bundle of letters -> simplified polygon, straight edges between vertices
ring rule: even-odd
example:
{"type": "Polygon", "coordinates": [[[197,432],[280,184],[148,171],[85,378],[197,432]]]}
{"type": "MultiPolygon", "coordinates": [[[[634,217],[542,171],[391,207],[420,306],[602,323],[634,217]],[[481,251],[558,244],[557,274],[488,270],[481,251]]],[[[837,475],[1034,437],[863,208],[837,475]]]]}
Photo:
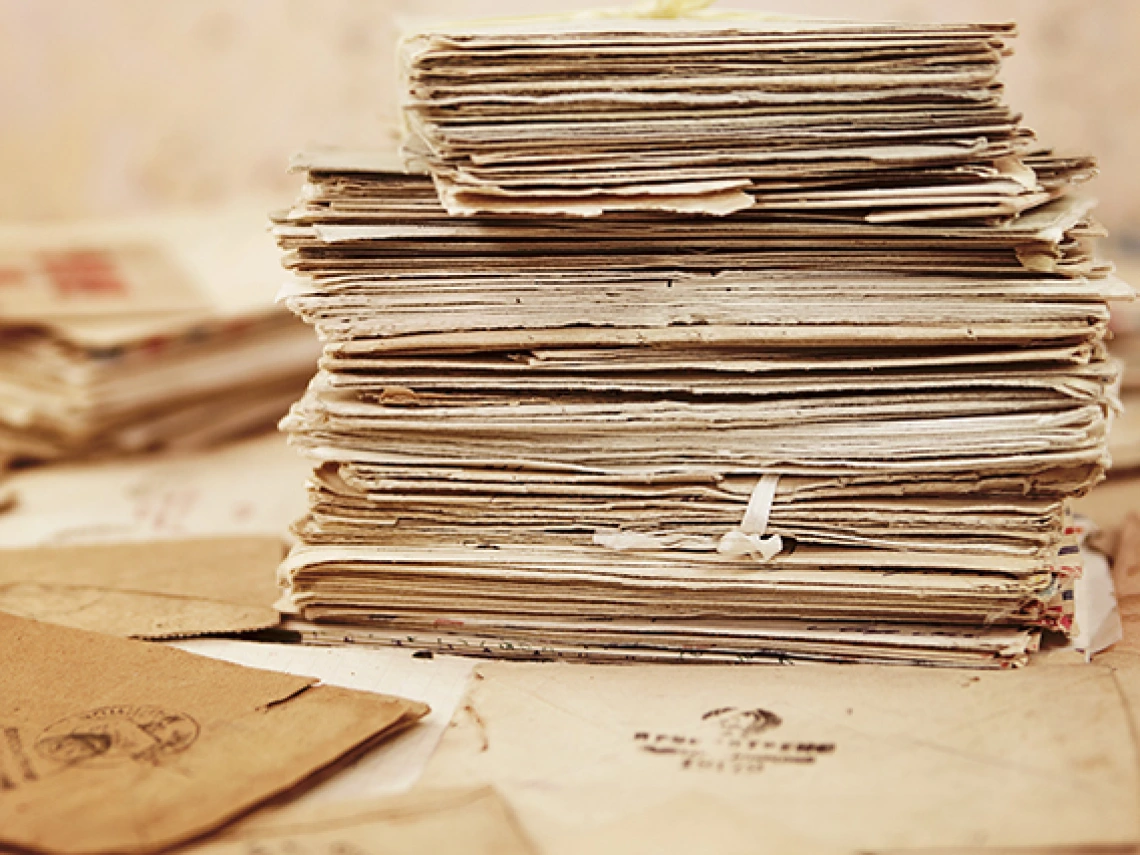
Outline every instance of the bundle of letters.
{"type": "Polygon", "coordinates": [[[325,341],[320,371],[283,425],[314,463],[309,510],[281,575],[302,636],[506,657],[735,661],[799,658],[994,666],[1023,664],[1046,630],[1072,631],[1072,581],[1081,571],[1065,505],[1103,477],[1119,372],[1104,350],[1109,300],[1132,294],[1093,253],[1100,230],[1077,186],[1096,171],[1092,160],[1043,150],[1004,103],[997,77],[1010,26],[919,26],[776,21],[709,15],[679,20],[584,18],[429,31],[404,42],[408,131],[403,162],[386,153],[319,151],[301,157],[305,190],[275,230],[295,280],[288,303],[325,341]]]}
{"type": "Polygon", "coordinates": [[[0,230],[0,461],[46,459],[170,447],[192,447],[274,424],[303,389],[320,353],[312,332],[274,302],[282,278],[271,239],[265,234],[264,216],[251,207],[220,212],[58,226],[11,226],[0,230]]]}

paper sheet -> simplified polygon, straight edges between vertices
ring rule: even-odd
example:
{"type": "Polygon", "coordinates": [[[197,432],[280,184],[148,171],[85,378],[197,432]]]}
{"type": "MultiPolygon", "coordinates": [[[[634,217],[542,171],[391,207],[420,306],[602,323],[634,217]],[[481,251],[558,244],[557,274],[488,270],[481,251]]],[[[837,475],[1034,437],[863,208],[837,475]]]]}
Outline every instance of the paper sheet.
{"type": "MultiPolygon", "coordinates": [[[[971,672],[814,664],[765,667],[611,666],[493,663],[482,666],[461,711],[424,776],[424,786],[442,786],[459,781],[492,783],[504,793],[539,846],[562,852],[561,844],[693,792],[725,800],[732,809],[818,844],[854,851],[893,849],[944,850],[1133,843],[1140,835],[1140,764],[1132,731],[1131,709],[1123,702],[1117,679],[1135,680],[1098,664],[1033,664],[1016,672],[971,672]]],[[[693,850],[669,846],[668,834],[658,855],[693,850]]]]}
{"type": "Polygon", "coordinates": [[[203,843],[177,851],[179,855],[247,855],[252,852],[290,855],[297,852],[327,855],[364,852],[373,855],[537,855],[505,801],[492,788],[475,788],[419,791],[385,799],[314,805],[290,804],[258,812],[203,843]]]}
{"type": "Polygon", "coordinates": [[[156,852],[209,833],[275,796],[287,794],[385,737],[411,725],[428,711],[422,704],[390,696],[314,684],[314,679],[234,666],[152,643],[133,641],[0,614],[0,654],[6,663],[0,709],[6,739],[0,747],[0,844],[41,852],[95,855],[156,852]]]}
{"type": "Polygon", "coordinates": [[[403,792],[414,785],[430,758],[466,690],[474,666],[472,660],[442,656],[423,659],[406,650],[309,647],[212,639],[195,639],[174,644],[183,650],[248,666],[319,678],[324,684],[396,695],[429,704],[432,710],[414,730],[393,743],[384,744],[303,796],[301,802],[305,805],[346,801],[403,792]]]}
{"type": "Polygon", "coordinates": [[[273,606],[278,594],[272,579],[285,549],[280,537],[230,537],[148,541],[18,549],[0,548],[0,611],[82,629],[137,638],[169,638],[240,633],[276,626],[281,618],[273,606]]]}
{"type": "Polygon", "coordinates": [[[1083,654],[1088,662],[1096,654],[1117,644],[1123,637],[1122,617],[1117,604],[1112,570],[1108,558],[1086,544],[1082,548],[1083,573],[1074,583],[1075,621],[1077,632],[1071,643],[1072,647],[1083,654]]]}
{"type": "Polygon", "coordinates": [[[264,535],[285,538],[290,524],[305,508],[304,477],[309,468],[274,432],[204,452],[142,457],[129,460],[44,467],[19,472],[3,484],[17,497],[16,508],[0,515],[0,547],[18,547],[232,535],[264,535]]]}

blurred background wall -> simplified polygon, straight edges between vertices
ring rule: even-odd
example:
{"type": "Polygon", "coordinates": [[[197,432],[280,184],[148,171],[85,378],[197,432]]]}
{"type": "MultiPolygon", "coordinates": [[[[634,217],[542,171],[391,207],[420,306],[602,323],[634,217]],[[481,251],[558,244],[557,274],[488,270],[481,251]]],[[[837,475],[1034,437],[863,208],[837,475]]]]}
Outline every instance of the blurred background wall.
{"type": "MultiPolygon", "coordinates": [[[[367,146],[381,143],[394,114],[396,17],[415,15],[478,16],[621,5],[593,0],[553,0],[540,6],[526,0],[0,0],[0,219],[40,219],[143,212],[160,207],[211,204],[253,195],[288,202],[298,182],[285,172],[289,154],[313,142],[367,146]]],[[[1118,237],[1140,244],[1140,170],[1133,161],[1140,135],[1140,0],[723,0],[722,6],[755,8],[777,13],[905,20],[1018,20],[1022,30],[1007,70],[1009,99],[1047,144],[1097,153],[1102,163],[1101,216],[1118,237]]]]}

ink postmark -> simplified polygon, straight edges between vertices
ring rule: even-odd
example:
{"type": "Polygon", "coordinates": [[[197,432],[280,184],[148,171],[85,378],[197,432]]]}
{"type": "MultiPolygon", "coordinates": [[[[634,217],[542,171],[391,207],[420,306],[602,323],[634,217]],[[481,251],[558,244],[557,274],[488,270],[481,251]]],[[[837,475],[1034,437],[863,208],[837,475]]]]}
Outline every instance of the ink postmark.
{"type": "Polygon", "coordinates": [[[43,731],[34,744],[35,751],[43,758],[66,766],[87,765],[116,765],[126,763],[140,763],[156,765],[190,747],[198,737],[199,727],[196,721],[188,715],[152,706],[109,706],[66,717],[56,722],[43,731]]]}
{"type": "Polygon", "coordinates": [[[820,758],[835,753],[835,742],[780,738],[778,731],[783,722],[778,714],[761,708],[720,707],[706,712],[692,728],[674,732],[637,731],[634,735],[634,745],[646,753],[676,758],[682,769],[738,774],[757,773],[772,765],[812,765],[820,758]]]}

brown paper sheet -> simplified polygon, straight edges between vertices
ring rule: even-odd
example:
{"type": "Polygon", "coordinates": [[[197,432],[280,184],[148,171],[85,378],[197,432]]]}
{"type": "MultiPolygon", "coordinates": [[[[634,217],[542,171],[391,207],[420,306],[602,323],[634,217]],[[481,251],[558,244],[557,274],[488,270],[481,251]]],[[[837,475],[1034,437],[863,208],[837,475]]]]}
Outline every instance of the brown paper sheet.
{"type": "Polygon", "coordinates": [[[150,852],[182,843],[219,827],[272,797],[294,789],[325,768],[427,713],[425,705],[397,698],[315,685],[313,680],[234,666],[168,648],[0,615],[0,658],[5,662],[0,714],[5,736],[0,755],[0,844],[33,851],[79,855],[150,852]]]}
{"type": "Polygon", "coordinates": [[[278,593],[273,577],[285,549],[280,539],[267,537],[233,537],[0,550],[0,612],[109,634],[143,638],[165,638],[241,632],[276,626],[280,618],[273,605],[278,593]]]}

